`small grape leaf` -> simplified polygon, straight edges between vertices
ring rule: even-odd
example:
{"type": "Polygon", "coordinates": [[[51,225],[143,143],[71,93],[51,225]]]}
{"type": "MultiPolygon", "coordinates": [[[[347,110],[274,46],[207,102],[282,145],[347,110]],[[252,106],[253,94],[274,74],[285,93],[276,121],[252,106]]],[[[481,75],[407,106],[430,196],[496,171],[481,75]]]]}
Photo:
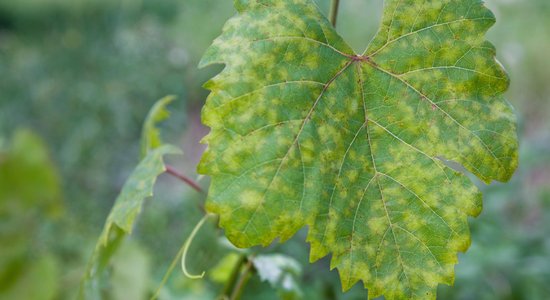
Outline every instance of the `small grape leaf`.
{"type": "Polygon", "coordinates": [[[101,238],[104,243],[107,241],[110,227],[115,225],[124,230],[126,233],[131,234],[132,228],[137,216],[140,212],[144,199],[153,196],[153,188],[158,176],[166,171],[162,156],[169,154],[181,154],[181,150],[174,146],[170,145],[163,145],[150,151],[144,159],[139,164],[125,183],[109,215],[106,223],[105,230],[101,238]]]}
{"type": "Polygon", "coordinates": [[[141,161],[125,183],[108,217],[101,235],[97,243],[80,286],[79,299],[101,299],[101,280],[106,277],[106,270],[111,258],[119,247],[125,236],[131,233],[134,224],[141,209],[145,199],[152,196],[154,185],[158,176],[165,171],[165,166],[163,160],[163,156],[169,154],[181,154],[181,152],[177,147],[170,145],[163,145],[148,152],[144,159],[141,161]]]}
{"type": "Polygon", "coordinates": [[[156,102],[149,112],[144,122],[141,143],[142,157],[140,162],[125,182],[105,223],[104,228],[97,242],[80,285],[78,299],[103,299],[102,286],[108,277],[107,268],[113,256],[117,251],[125,237],[130,234],[146,199],[153,196],[153,190],[157,177],[166,171],[163,156],[171,154],[182,154],[181,150],[174,146],[162,142],[159,129],[155,126],[160,122],[169,118],[170,113],[165,107],[176,98],[172,96],[166,96],[156,102]]]}
{"type": "Polygon", "coordinates": [[[142,158],[151,150],[157,148],[163,144],[160,131],[157,125],[161,122],[167,120],[170,116],[170,111],[166,107],[177,98],[174,96],[170,95],[162,98],[156,102],[149,112],[143,125],[141,141],[141,150],[142,158]]]}
{"type": "Polygon", "coordinates": [[[334,29],[311,0],[237,0],[234,5],[239,13],[227,22],[222,33],[206,51],[200,66],[216,63],[226,64],[225,69],[205,84],[211,92],[203,109],[202,120],[212,130],[203,140],[209,145],[198,167],[200,173],[210,175],[212,179],[206,206],[208,211],[217,214],[229,240],[239,247],[270,244],[275,238],[285,241],[306,224],[309,228],[307,240],[311,245],[310,260],[314,261],[332,252],[331,268],[338,268],[344,291],[361,279],[372,297],[383,295],[388,299],[434,299],[438,283],[453,284],[458,251],[465,251],[470,243],[467,218],[481,213],[481,193],[467,177],[443,164],[442,158],[457,162],[486,183],[492,180],[507,181],[517,167],[518,147],[514,111],[502,96],[509,84],[507,76],[495,57],[495,49],[483,36],[496,20],[480,0],[385,0],[381,28],[362,55],[355,54],[334,29]]]}

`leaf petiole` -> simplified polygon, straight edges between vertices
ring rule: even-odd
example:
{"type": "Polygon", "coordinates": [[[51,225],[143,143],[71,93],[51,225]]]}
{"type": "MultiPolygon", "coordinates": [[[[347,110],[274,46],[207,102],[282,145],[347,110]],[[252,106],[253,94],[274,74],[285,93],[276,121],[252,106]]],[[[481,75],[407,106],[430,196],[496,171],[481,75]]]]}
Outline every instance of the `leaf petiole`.
{"type": "Polygon", "coordinates": [[[169,165],[165,165],[166,172],[171,175],[179,179],[187,184],[192,188],[198,192],[203,193],[204,193],[204,191],[200,186],[200,185],[188,177],[184,175],[179,172],[173,167],[169,165]]]}

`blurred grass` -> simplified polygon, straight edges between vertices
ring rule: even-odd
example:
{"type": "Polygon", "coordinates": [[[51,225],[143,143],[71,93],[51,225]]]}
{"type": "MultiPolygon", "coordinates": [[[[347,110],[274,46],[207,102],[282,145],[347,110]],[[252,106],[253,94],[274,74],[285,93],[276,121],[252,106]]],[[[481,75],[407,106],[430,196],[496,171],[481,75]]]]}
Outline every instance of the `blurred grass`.
{"type": "MultiPolygon", "coordinates": [[[[43,138],[59,173],[66,214],[59,220],[43,227],[38,234],[44,242],[40,249],[54,258],[37,263],[47,269],[54,260],[65,269],[59,281],[63,288],[52,298],[70,298],[75,292],[86,261],[107,214],[122,184],[139,159],[139,139],[142,122],[148,110],[155,100],[167,94],[177,94],[178,100],[171,105],[172,119],[163,126],[165,140],[180,144],[187,156],[172,163],[189,175],[195,175],[194,167],[203,148],[197,144],[206,131],[199,123],[199,110],[208,93],[199,86],[222,67],[199,70],[195,67],[203,51],[219,33],[224,22],[234,13],[229,0],[72,0],[0,0],[0,154],[19,127],[30,128],[43,138]]],[[[508,70],[512,81],[507,97],[517,109],[521,142],[520,168],[510,183],[484,187],[484,213],[472,221],[472,246],[466,255],[461,255],[454,288],[440,287],[440,299],[548,299],[550,276],[550,133],[550,61],[546,57],[550,47],[550,3],[546,0],[492,0],[487,3],[497,16],[498,22],[489,33],[489,39],[497,46],[499,59],[508,70]]],[[[162,176],[153,201],[147,202],[135,234],[126,251],[137,261],[133,272],[127,259],[114,262],[112,299],[125,299],[119,287],[132,288],[131,282],[147,287],[142,293],[150,292],[160,280],[169,262],[201,214],[196,204],[203,199],[172,178],[162,176]]],[[[304,242],[305,231],[285,244],[253,250],[264,253],[285,253],[297,259],[303,266],[301,284],[305,299],[366,299],[366,293],[359,284],[346,294],[341,293],[337,273],[328,271],[328,259],[314,264],[308,264],[308,246],[304,242]]],[[[357,52],[361,52],[376,31],[382,8],[382,0],[342,0],[338,30],[357,52]]],[[[195,256],[189,268],[196,270],[213,267],[229,251],[217,242],[220,233],[212,225],[206,228],[192,249],[195,256]]],[[[222,287],[211,281],[189,281],[177,273],[162,294],[162,299],[212,299],[222,287]]],[[[257,279],[252,280],[244,298],[276,299],[276,293],[257,279]]],[[[320,8],[328,12],[328,0],[319,0],[320,8]]]]}

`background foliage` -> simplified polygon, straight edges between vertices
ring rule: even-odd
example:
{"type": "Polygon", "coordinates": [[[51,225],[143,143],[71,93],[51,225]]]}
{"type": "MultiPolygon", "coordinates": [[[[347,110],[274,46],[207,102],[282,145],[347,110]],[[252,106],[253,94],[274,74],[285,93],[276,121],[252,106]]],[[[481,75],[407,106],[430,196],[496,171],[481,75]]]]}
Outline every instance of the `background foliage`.
{"type": "MultiPolygon", "coordinates": [[[[157,98],[174,93],[179,99],[169,106],[173,117],[163,125],[164,139],[183,148],[185,155],[167,159],[187,175],[194,176],[195,167],[203,147],[197,143],[206,132],[199,122],[199,111],[207,94],[200,85],[219,69],[213,68],[197,70],[196,66],[203,51],[220,32],[222,24],[234,13],[230,0],[115,0],[0,0],[0,245],[15,245],[1,249],[0,269],[0,299],[27,298],[29,292],[47,299],[74,298],[87,261],[109,211],[124,182],[140,158],[139,138],[143,119],[157,98]],[[34,169],[22,167],[22,162],[36,157],[38,150],[41,167],[54,175],[45,177],[34,169]],[[13,205],[13,199],[23,199],[28,194],[40,195],[31,206],[13,205]],[[17,185],[7,183],[5,178],[22,178],[17,185]]],[[[521,147],[520,168],[510,183],[484,187],[484,212],[471,222],[473,243],[467,254],[459,257],[455,287],[439,287],[440,299],[546,299],[550,293],[550,199],[550,144],[550,61],[546,57],[550,44],[550,3],[545,0],[487,0],[498,21],[489,33],[489,39],[497,46],[499,58],[509,72],[513,83],[507,95],[519,114],[521,147]]],[[[131,238],[123,244],[111,268],[111,283],[103,288],[105,299],[145,299],[157,286],[169,263],[202,213],[197,206],[203,197],[167,175],[161,175],[155,190],[155,198],[146,202],[143,213],[131,238]]],[[[292,273],[299,288],[295,293],[276,292],[277,285],[253,275],[243,298],[277,299],[281,296],[309,299],[365,299],[367,293],[358,285],[343,295],[337,274],[328,270],[328,259],[308,265],[308,246],[303,245],[306,231],[302,231],[286,244],[250,250],[260,254],[283,254],[294,258],[300,267],[292,273]]],[[[223,288],[223,279],[231,269],[231,256],[238,255],[211,223],[203,229],[190,251],[194,255],[189,268],[193,271],[207,270],[206,280],[192,282],[176,272],[161,293],[161,299],[213,299],[223,288]]],[[[374,34],[381,12],[382,0],[348,0],[342,1],[338,30],[355,49],[362,49],[374,34]]],[[[328,1],[317,1],[324,11],[328,11],[328,1]]]]}

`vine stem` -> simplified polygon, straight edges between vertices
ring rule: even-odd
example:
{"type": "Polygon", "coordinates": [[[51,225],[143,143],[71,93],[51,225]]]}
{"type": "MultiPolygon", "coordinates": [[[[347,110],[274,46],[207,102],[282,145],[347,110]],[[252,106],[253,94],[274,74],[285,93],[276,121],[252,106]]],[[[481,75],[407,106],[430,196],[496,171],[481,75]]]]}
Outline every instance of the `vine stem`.
{"type": "Polygon", "coordinates": [[[173,167],[169,165],[165,165],[166,171],[169,174],[181,180],[187,184],[192,188],[201,193],[204,193],[204,191],[200,186],[199,184],[194,181],[190,178],[184,175],[179,172],[173,167]]]}
{"type": "Polygon", "coordinates": [[[222,294],[219,298],[222,299],[229,299],[238,280],[242,267],[247,261],[247,257],[245,254],[241,254],[237,262],[234,266],[232,270],[229,278],[226,283],[225,287],[222,294]]]}
{"type": "Polygon", "coordinates": [[[244,270],[243,270],[239,279],[231,294],[230,300],[236,300],[240,299],[240,297],[246,284],[250,278],[251,272],[253,268],[253,259],[252,257],[248,257],[246,265],[244,266],[244,270]]]}
{"type": "Polygon", "coordinates": [[[339,5],[340,0],[332,0],[331,4],[330,15],[330,21],[333,26],[336,27],[337,18],[339,5]]]}

